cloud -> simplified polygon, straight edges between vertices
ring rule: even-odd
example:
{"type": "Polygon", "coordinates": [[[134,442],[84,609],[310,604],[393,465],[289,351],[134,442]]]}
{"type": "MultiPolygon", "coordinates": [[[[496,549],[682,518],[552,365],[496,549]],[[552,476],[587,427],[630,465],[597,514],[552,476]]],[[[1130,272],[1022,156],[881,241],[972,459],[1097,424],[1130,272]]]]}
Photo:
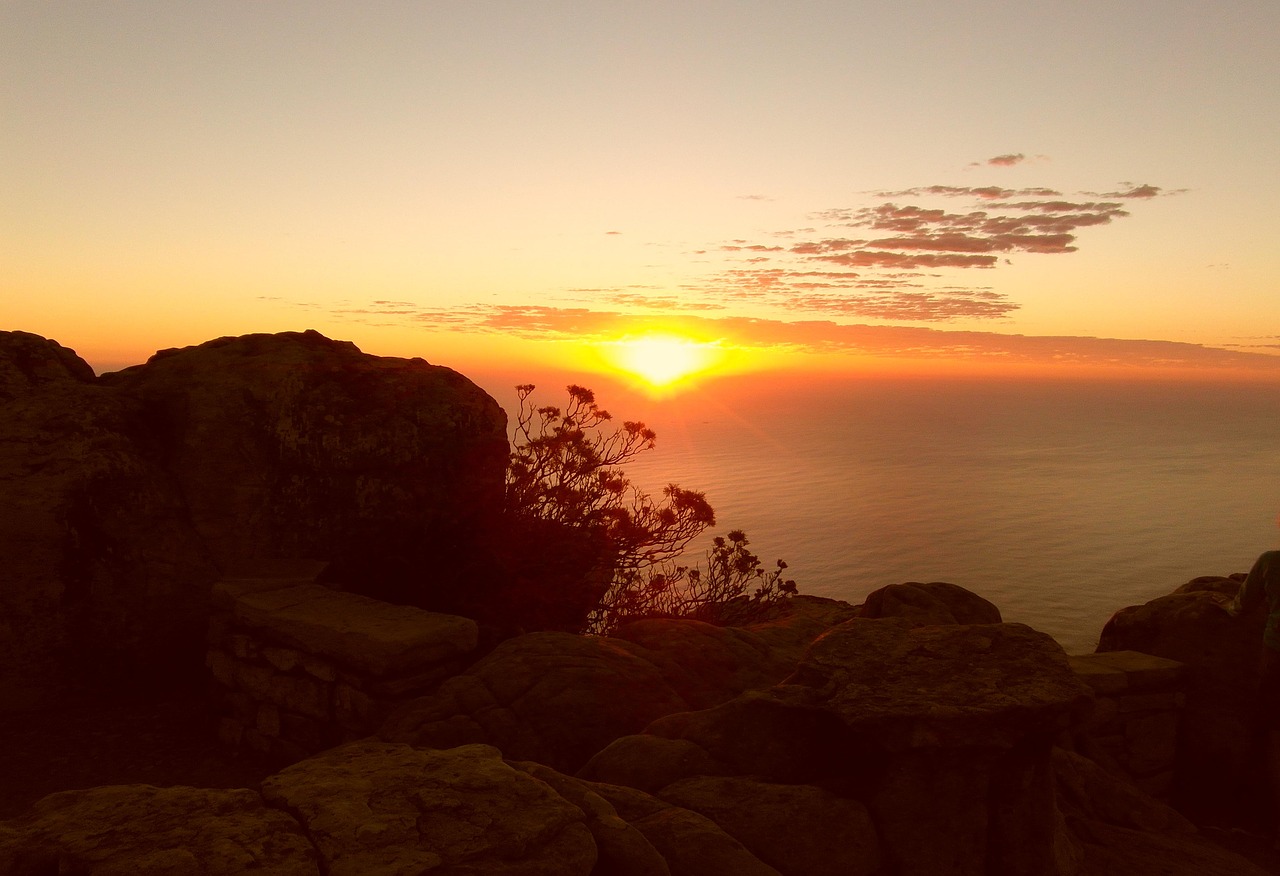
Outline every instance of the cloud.
{"type": "Polygon", "coordinates": [[[1016,197],[1059,197],[1063,193],[1053,189],[1040,187],[1019,189],[1010,189],[997,186],[963,187],[944,185],[933,185],[896,191],[876,192],[876,196],[882,198],[920,197],[925,196],[972,197],[995,200],[1016,197]]]}
{"type": "MultiPolygon", "coordinates": [[[[607,340],[648,331],[670,331],[742,348],[774,348],[817,353],[843,353],[884,358],[1031,365],[1068,365],[1146,368],[1232,368],[1280,375],[1280,355],[1178,342],[1143,339],[1119,339],[1084,336],[1040,336],[895,325],[844,324],[829,320],[787,320],[689,314],[634,314],[581,307],[565,308],[543,305],[474,305],[450,310],[424,309],[413,315],[391,314],[397,319],[434,326],[444,324],[463,332],[494,333],[540,340],[579,341],[607,340]]],[[[962,289],[957,298],[981,298],[962,289]]],[[[1264,343],[1250,346],[1261,348],[1276,346],[1264,343]]],[[[377,307],[358,312],[376,313],[377,307]]],[[[995,302],[1000,296],[989,293],[995,302]]]]}
{"type": "Polygon", "coordinates": [[[988,166],[1005,167],[1014,166],[1026,160],[1025,154],[1021,153],[1012,153],[1006,154],[998,155],[988,159],[984,162],[974,162],[969,166],[983,166],[984,164],[988,166]]]}

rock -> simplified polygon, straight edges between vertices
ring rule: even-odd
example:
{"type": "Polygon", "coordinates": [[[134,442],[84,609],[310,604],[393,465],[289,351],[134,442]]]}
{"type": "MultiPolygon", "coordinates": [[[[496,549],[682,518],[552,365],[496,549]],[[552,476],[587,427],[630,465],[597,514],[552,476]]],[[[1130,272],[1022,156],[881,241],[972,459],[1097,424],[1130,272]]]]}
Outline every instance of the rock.
{"type": "Polygon", "coordinates": [[[992,624],[1001,622],[1002,618],[998,608],[987,600],[959,586],[944,582],[920,583],[911,582],[885,586],[869,594],[861,607],[859,616],[866,618],[899,617],[917,626],[943,624],[992,624]]]}
{"type": "Polygon", "coordinates": [[[786,785],[767,783],[744,777],[700,777],[679,781],[662,789],[657,795],[665,801],[706,816],[764,862],[785,876],[867,876],[881,872],[881,861],[876,830],[866,806],[855,800],[845,799],[812,785],[786,785]]]}
{"type": "Polygon", "coordinates": [[[665,859],[639,830],[621,817],[614,808],[590,783],[565,776],[543,765],[531,762],[518,762],[511,765],[529,774],[551,787],[561,796],[582,810],[586,818],[585,822],[595,841],[599,859],[591,876],[670,876],[671,871],[665,859]]]}
{"type": "Polygon", "coordinates": [[[832,608],[819,604],[749,629],[723,628],[685,619],[655,619],[628,624],[612,638],[583,637],[551,632],[534,633],[507,640],[465,672],[444,682],[434,694],[411,701],[391,714],[377,735],[384,739],[440,747],[480,742],[497,746],[510,758],[538,761],[565,772],[577,771],[592,755],[619,737],[640,732],[648,723],[661,716],[722,703],[746,689],[768,687],[791,673],[805,645],[822,630],[832,608]]]}
{"type": "Polygon", "coordinates": [[[191,520],[225,572],[263,557],[314,557],[334,560],[333,574],[348,583],[378,571],[390,578],[383,586],[404,588],[426,577],[423,569],[395,566],[421,557],[405,554],[409,540],[426,540],[441,548],[453,544],[464,530],[495,509],[501,493],[507,450],[504,413],[489,396],[457,372],[422,361],[370,356],[353,345],[309,331],[221,338],[201,345],[157,353],[146,364],[103,376],[102,383],[137,402],[137,414],[182,489],[191,520]]]}
{"type": "Polygon", "coordinates": [[[595,783],[593,788],[614,807],[618,814],[639,830],[664,857],[672,876],[781,876],[777,870],[761,861],[741,844],[704,816],[670,804],[633,789],[595,783]]]}
{"type": "Polygon", "coordinates": [[[322,872],[316,851],[300,826],[284,812],[267,808],[257,793],[246,789],[226,790],[128,785],[62,792],[45,797],[20,818],[0,825],[0,871],[11,876],[42,876],[53,873],[133,874],[144,876],[236,876],[252,870],[287,876],[317,876],[322,872]]]}
{"type": "MultiPolygon", "coordinates": [[[[686,742],[680,760],[668,759],[664,779],[673,775],[672,763],[687,763],[693,780],[706,762],[724,765],[733,775],[781,785],[810,785],[865,808],[874,823],[886,869],[903,874],[1007,872],[1045,874],[1052,865],[1056,822],[1049,756],[1054,738],[1086,717],[1092,696],[1073,674],[1060,647],[1050,637],[1016,624],[913,627],[903,619],[853,619],[817,638],[792,677],[767,691],[751,691],[713,709],[669,715],[650,724],[644,735],[686,742]]],[[[621,739],[591,759],[580,774],[608,783],[636,773],[636,745],[621,739]]]]}
{"type": "Polygon", "coordinates": [[[1100,637],[1098,652],[1136,651],[1184,663],[1185,699],[1178,741],[1173,800],[1175,806],[1198,823],[1264,827],[1252,821],[1267,809],[1267,794],[1260,766],[1264,761],[1253,725],[1265,606],[1233,619],[1218,604],[1220,598],[1235,595],[1240,578],[1202,578],[1189,582],[1177,591],[1142,605],[1123,608],[1108,621],[1100,637]]]}
{"type": "Polygon", "coordinates": [[[596,847],[583,812],[539,780],[505,763],[497,750],[487,746],[466,746],[446,751],[417,750],[409,746],[366,740],[342,746],[282,770],[262,783],[263,799],[296,815],[319,850],[323,871],[331,876],[436,873],[452,876],[467,874],[545,874],[549,876],[589,876],[597,861],[596,847]]]}
{"type": "Polygon", "coordinates": [[[0,332],[0,550],[6,564],[0,591],[0,709],[35,707],[77,679],[96,688],[106,679],[162,680],[178,654],[190,665],[198,665],[208,586],[218,573],[212,558],[186,520],[182,497],[174,481],[136,439],[127,403],[95,382],[90,367],[60,345],[24,333],[0,332]],[[167,660],[146,659],[162,652],[167,660]]]}
{"type": "Polygon", "coordinates": [[[90,384],[95,377],[92,367],[71,350],[53,341],[31,333],[18,331],[0,331],[0,402],[12,400],[23,395],[44,390],[52,383],[90,384]]]}
{"type": "Polygon", "coordinates": [[[415,603],[485,602],[495,588],[464,587],[474,546],[494,537],[507,453],[504,413],[488,395],[452,370],[413,360],[373,357],[314,332],[250,335],[159,353],[146,364],[95,379],[87,364],[56,343],[23,332],[0,332],[0,548],[10,565],[0,583],[0,703],[19,708],[37,705],[76,678],[93,683],[198,671],[210,587],[219,578],[277,558],[330,560],[331,582],[415,603]]]}
{"type": "Polygon", "coordinates": [[[578,777],[591,781],[606,782],[655,794],[669,785],[691,776],[713,776],[732,775],[735,771],[732,767],[715,759],[702,746],[686,739],[670,739],[646,733],[622,737],[611,743],[595,755],[577,773],[578,777]]]}
{"type": "Polygon", "coordinates": [[[1056,747],[1053,752],[1053,768],[1060,807],[1076,816],[1135,830],[1195,834],[1196,830],[1193,824],[1171,807],[1142,793],[1130,783],[1111,774],[1086,757],[1056,747]]]}
{"type": "Polygon", "coordinates": [[[655,718],[688,707],[639,648],[629,642],[543,631],[508,640],[462,674],[444,682],[434,695],[415,699],[391,714],[377,735],[385,739],[438,748],[480,741],[497,747],[512,759],[537,761],[569,773],[577,769],[586,759],[617,737],[638,731],[655,718]]]}
{"type": "Polygon", "coordinates": [[[377,676],[416,668],[468,654],[477,647],[478,626],[470,619],[430,612],[410,606],[393,605],[351,593],[337,592],[321,586],[304,584],[270,590],[246,592],[233,581],[217,585],[232,599],[235,620],[246,627],[264,632],[271,638],[312,654],[324,655],[352,668],[377,676]]]}

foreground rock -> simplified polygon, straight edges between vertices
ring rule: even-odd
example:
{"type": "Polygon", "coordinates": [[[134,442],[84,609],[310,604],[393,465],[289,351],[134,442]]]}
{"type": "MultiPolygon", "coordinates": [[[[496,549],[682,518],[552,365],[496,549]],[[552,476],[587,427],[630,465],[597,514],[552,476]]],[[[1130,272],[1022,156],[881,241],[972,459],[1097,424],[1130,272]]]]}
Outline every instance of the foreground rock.
{"type": "Polygon", "coordinates": [[[22,332],[0,332],[0,552],[8,564],[0,584],[0,700],[8,707],[32,705],[75,678],[103,681],[198,667],[210,585],[222,575],[275,558],[327,559],[403,590],[453,592],[466,533],[482,529],[500,494],[507,449],[504,414],[490,397],[456,372],[421,361],[370,356],[313,332],[242,336],[159,353],[146,364],[96,379],[86,362],[55,342],[22,332]]]}
{"type": "Polygon", "coordinates": [[[477,745],[431,751],[368,740],[345,745],[283,770],[263,782],[261,791],[115,786],[50,795],[23,817],[0,825],[0,871],[9,876],[44,876],[49,873],[136,874],[140,876],[219,876],[252,872],[338,876],[433,873],[442,876],[590,876],[778,876],[708,818],[634,790],[581,782],[534,763],[509,764],[495,748],[477,745]]]}
{"type": "MultiPolygon", "coordinates": [[[[354,741],[300,761],[264,781],[260,792],[122,787],[56,794],[0,828],[0,872],[209,873],[262,869],[284,873],[593,874],[597,876],[904,876],[1017,874],[1031,876],[1259,876],[1248,862],[1207,842],[1184,817],[1096,764],[1053,743],[1081,738],[1093,697],[1054,641],[1015,624],[923,624],[902,618],[851,618],[812,638],[812,633],[853,610],[823,600],[801,600],[789,615],[748,630],[719,629],[694,622],[650,621],[630,628],[631,639],[591,640],[546,633],[511,639],[470,670],[403,710],[403,728],[430,748],[377,739],[354,741]],[[572,777],[539,760],[577,762],[619,732],[572,777]],[[501,741],[505,749],[474,743],[474,736],[501,741]],[[794,670],[771,682],[786,662],[794,670]]],[[[249,599],[246,631],[284,635],[298,648],[326,650],[320,657],[278,645],[261,647],[271,665],[350,657],[317,626],[306,585],[258,590],[248,580],[238,585],[249,599]]],[[[368,668],[395,673],[401,643],[412,653],[421,644],[413,631],[394,631],[368,668]]],[[[440,643],[465,649],[474,631],[455,643],[446,626],[440,643]]],[[[353,611],[364,600],[340,594],[353,611]]]]}
{"type": "Polygon", "coordinates": [[[841,812],[847,845],[812,849],[806,872],[875,872],[881,861],[889,872],[907,874],[1008,872],[1050,873],[1056,817],[1049,756],[1055,737],[1082,719],[1092,697],[1071,671],[1060,648],[1048,637],[1019,625],[910,627],[909,622],[894,620],[850,620],[817,639],[788,681],[766,691],[750,692],[713,709],[671,715],[652,723],[643,735],[622,738],[594,757],[581,772],[582,777],[612,784],[634,783],[663,799],[706,808],[713,818],[761,857],[779,861],[796,840],[795,829],[786,821],[772,831],[751,807],[783,800],[815,812],[841,812]],[[710,789],[735,789],[726,799],[710,789]]]}
{"type": "Polygon", "coordinates": [[[1197,578],[1167,596],[1118,611],[1102,630],[1098,651],[1135,650],[1184,663],[1186,701],[1179,734],[1173,797],[1176,806],[1200,824],[1243,825],[1254,830],[1269,829],[1272,822],[1266,817],[1272,805],[1266,788],[1260,737],[1253,729],[1265,607],[1235,619],[1224,612],[1218,603],[1236,594],[1242,576],[1197,578]]]}
{"type": "Polygon", "coordinates": [[[480,742],[497,746],[509,757],[540,762],[571,773],[616,738],[639,731],[661,716],[720,704],[745,690],[771,687],[791,673],[808,643],[837,619],[851,615],[854,609],[829,600],[798,599],[785,616],[747,629],[725,628],[687,619],[644,620],[624,627],[615,638],[584,637],[552,632],[534,633],[507,640],[465,672],[445,681],[435,693],[410,701],[392,713],[377,735],[386,740],[441,747],[480,742]]]}
{"type": "Polygon", "coordinates": [[[318,855],[300,825],[286,813],[268,808],[257,793],[249,790],[219,790],[128,785],[63,792],[45,797],[23,817],[0,825],[0,871],[8,876],[43,876],[56,873],[135,874],[142,876],[230,876],[255,870],[286,876],[314,876],[319,873],[318,855]]]}

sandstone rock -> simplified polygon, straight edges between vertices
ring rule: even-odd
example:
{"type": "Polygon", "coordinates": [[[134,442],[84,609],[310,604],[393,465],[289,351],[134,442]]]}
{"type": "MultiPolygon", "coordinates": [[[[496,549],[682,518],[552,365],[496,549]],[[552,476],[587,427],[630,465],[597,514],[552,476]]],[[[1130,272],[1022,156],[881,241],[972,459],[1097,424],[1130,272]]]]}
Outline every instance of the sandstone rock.
{"type": "Polygon", "coordinates": [[[412,602],[447,601],[468,592],[480,603],[493,591],[460,587],[468,557],[485,527],[493,528],[506,460],[505,416],[495,402],[463,376],[422,361],[374,357],[314,332],[243,336],[157,354],[148,363],[98,378],[69,350],[33,335],[0,331],[0,551],[10,565],[0,583],[0,701],[21,707],[62,689],[67,675],[117,679],[198,668],[210,587],[218,578],[265,560],[306,557],[335,560],[331,575],[348,586],[375,583],[412,602]]]}
{"type": "MultiPolygon", "coordinates": [[[[795,673],[784,683],[766,691],[751,691],[712,709],[668,715],[652,723],[644,734],[693,744],[682,761],[695,771],[707,760],[727,766],[734,774],[781,785],[810,785],[864,806],[873,819],[887,870],[903,874],[1010,872],[1040,874],[1052,866],[1056,824],[1049,756],[1054,737],[1083,720],[1092,699],[1088,689],[1075,678],[1060,647],[1047,636],[1015,624],[912,627],[907,621],[854,619],[815,640],[795,673]]],[[[636,772],[635,744],[620,740],[591,759],[581,775],[609,783],[636,772]]]]}
{"type": "MultiPolygon", "coordinates": [[[[246,627],[264,632],[271,638],[307,652],[332,658],[349,667],[376,675],[386,675],[460,657],[476,649],[479,629],[473,620],[426,611],[410,606],[393,605],[351,593],[337,592],[321,586],[304,584],[276,589],[235,593],[232,603],[234,619],[246,627]]],[[[223,590],[236,589],[234,581],[217,585],[223,590]]]]}
{"type": "Polygon", "coordinates": [[[418,750],[409,746],[368,740],[345,745],[289,767],[262,782],[263,799],[296,815],[311,836],[321,856],[323,871],[331,876],[437,873],[443,876],[522,874],[553,876],[590,875],[598,856],[584,813],[540,781],[506,764],[494,748],[475,745],[444,751],[418,750]]]}
{"type": "Polygon", "coordinates": [[[1181,720],[1173,801],[1178,808],[1199,823],[1245,824],[1266,808],[1267,794],[1259,765],[1264,761],[1253,726],[1265,607],[1235,619],[1221,609],[1219,599],[1234,595],[1239,585],[1238,578],[1196,578],[1172,594],[1117,612],[1102,630],[1098,652],[1137,651],[1183,663],[1186,698],[1181,720]]]}
{"type": "Polygon", "coordinates": [[[433,695],[416,699],[392,713],[378,734],[381,738],[439,747],[479,741],[497,746],[510,758],[539,761],[570,773],[615,739],[641,731],[650,721],[667,714],[722,703],[746,689],[768,687],[789,675],[807,644],[826,628],[827,620],[852,612],[848,607],[833,609],[828,601],[816,601],[766,624],[745,629],[724,628],[686,619],[649,619],[624,626],[614,638],[582,637],[550,632],[534,633],[508,640],[464,673],[444,682],[433,695]]]}
{"type": "Polygon", "coordinates": [[[855,800],[845,799],[811,785],[779,785],[742,777],[701,777],[682,780],[662,789],[657,795],[663,800],[708,817],[761,860],[785,876],[866,876],[881,872],[881,861],[876,830],[866,806],[855,800]]]}
{"type": "Polygon", "coordinates": [[[1134,830],[1194,834],[1197,830],[1188,820],[1171,807],[1144,794],[1131,784],[1109,773],[1087,758],[1059,748],[1053,751],[1052,760],[1059,803],[1063,809],[1075,815],[1134,830]]]}
{"type": "Polygon", "coordinates": [[[414,537],[448,545],[494,506],[500,495],[507,450],[504,414],[492,399],[455,371],[422,361],[368,356],[353,345],[310,332],[220,338],[202,345],[157,353],[145,364],[104,376],[101,382],[138,403],[138,414],[184,493],[189,516],[224,571],[261,557],[324,557],[341,564],[367,560],[372,571],[378,550],[384,550],[383,565],[409,559],[401,552],[414,537]]]}
{"type": "Polygon", "coordinates": [[[34,706],[76,678],[100,684],[104,678],[164,676],[174,660],[150,661],[146,656],[159,652],[183,655],[189,664],[196,664],[208,586],[216,576],[216,565],[187,522],[178,486],[138,442],[126,403],[95,383],[88,365],[57,344],[25,333],[0,332],[0,548],[6,564],[0,588],[0,709],[34,706]]]}
{"type": "Polygon", "coordinates": [[[690,708],[699,709],[719,704],[745,690],[770,687],[788,676],[794,669],[808,644],[822,629],[814,629],[810,635],[790,641],[779,641],[782,637],[775,634],[773,642],[754,630],[715,626],[694,620],[653,619],[633,622],[622,626],[612,638],[642,646],[645,658],[657,667],[664,680],[690,708]]]}
{"type": "Polygon", "coordinates": [[[686,739],[669,739],[647,733],[621,737],[600,751],[577,772],[578,777],[592,781],[601,781],[637,789],[653,794],[682,779],[695,776],[714,776],[731,775],[735,772],[733,768],[716,760],[702,746],[686,739]]]}
{"type": "Polygon", "coordinates": [[[1002,618],[998,608],[987,600],[959,586],[944,582],[921,583],[911,582],[882,587],[867,596],[860,610],[860,617],[877,618],[895,617],[902,618],[917,626],[943,624],[992,624],[1001,622],[1002,618]]]}
{"type": "Polygon", "coordinates": [[[0,402],[8,401],[35,391],[41,391],[50,384],[61,383],[83,384],[92,383],[95,376],[92,368],[71,350],[53,341],[31,333],[18,331],[0,331],[0,402]]]}
{"type": "Polygon", "coordinates": [[[0,871],[11,876],[42,876],[53,873],[131,874],[135,876],[237,876],[250,870],[288,876],[318,876],[321,872],[318,855],[301,827],[288,814],[266,807],[257,793],[249,790],[225,790],[127,785],[61,792],[44,798],[22,817],[0,825],[0,871]]]}
{"type": "Polygon", "coordinates": [[[962,745],[1011,746],[1029,735],[1052,735],[1086,716],[1093,697],[1071,670],[1063,651],[1049,636],[1020,624],[1002,624],[909,628],[902,620],[853,620],[816,639],[788,684],[815,692],[826,707],[859,732],[871,735],[889,750],[927,745],[958,746],[962,745]]]}
{"type": "Polygon", "coordinates": [[[663,857],[639,830],[622,818],[608,801],[604,799],[590,783],[565,776],[543,765],[531,762],[519,762],[512,765],[545,783],[585,813],[585,822],[595,841],[599,858],[591,876],[670,876],[671,871],[663,857]]]}
{"type": "Polygon", "coordinates": [[[624,641],[543,631],[508,640],[461,675],[445,681],[434,695],[414,700],[392,713],[379,732],[380,738],[436,747],[474,742],[493,744],[514,760],[535,760],[566,772],[575,771],[587,758],[617,737],[638,731],[658,716],[685,709],[687,705],[666,683],[655,666],[644,658],[644,649],[624,641]]]}
{"type": "Polygon", "coordinates": [[[665,859],[672,876],[780,876],[777,870],[761,861],[737,841],[704,816],[667,803],[633,789],[595,783],[592,788],[613,806],[620,816],[637,828],[665,859]]]}

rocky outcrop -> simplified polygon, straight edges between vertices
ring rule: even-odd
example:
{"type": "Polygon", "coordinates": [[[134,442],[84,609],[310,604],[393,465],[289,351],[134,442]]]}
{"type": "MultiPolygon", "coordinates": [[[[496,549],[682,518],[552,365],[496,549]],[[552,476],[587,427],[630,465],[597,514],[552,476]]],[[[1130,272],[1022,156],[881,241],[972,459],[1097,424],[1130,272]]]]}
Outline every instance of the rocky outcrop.
{"type": "Polygon", "coordinates": [[[274,765],[290,763],[340,743],[372,734],[394,704],[431,690],[464,667],[478,644],[478,625],[470,619],[381,602],[356,594],[334,591],[310,582],[319,568],[313,563],[300,568],[300,578],[281,576],[222,580],[215,587],[207,663],[212,677],[219,736],[225,743],[267,756],[274,765]]]}
{"type": "Polygon", "coordinates": [[[482,532],[500,494],[507,449],[504,414],[482,390],[452,370],[415,360],[374,357],[313,332],[242,336],[159,353],[145,364],[96,379],[88,365],[58,343],[21,332],[0,332],[0,481],[6,500],[0,510],[0,552],[7,564],[0,582],[0,702],[20,708],[61,689],[70,677],[120,680],[198,666],[210,585],[222,575],[274,558],[330,559],[348,585],[361,580],[382,581],[393,596],[434,591],[442,601],[457,593],[468,533],[482,532]]]}
{"type": "Polygon", "coordinates": [[[886,871],[904,874],[1011,872],[1050,873],[1056,816],[1049,757],[1055,737],[1083,719],[1092,699],[1053,640],[1018,624],[912,627],[907,621],[854,619],[815,640],[795,673],[780,686],[744,694],[713,709],[669,715],[651,724],[643,735],[621,738],[593,758],[579,775],[613,785],[637,781],[661,799],[707,809],[703,812],[764,858],[779,861],[792,838],[783,827],[770,832],[751,808],[782,799],[816,810],[843,811],[850,846],[810,849],[814,862],[792,872],[836,872],[853,865],[873,873],[881,860],[886,871]],[[717,800],[707,789],[734,786],[735,795],[717,800]]]}
{"type": "MultiPolygon", "coordinates": [[[[720,629],[689,621],[646,621],[615,641],[542,633],[512,639],[431,695],[412,700],[382,728],[387,736],[399,725],[417,744],[366,737],[304,759],[262,782],[261,792],[121,787],[57,794],[0,828],[0,871],[35,875],[50,872],[218,873],[249,869],[248,860],[282,873],[592,874],[596,876],[816,876],[839,873],[885,876],[1014,873],[1030,876],[1259,876],[1247,861],[1210,843],[1181,815],[1088,758],[1054,746],[1086,733],[1094,688],[1119,697],[1118,681],[1180,672],[1172,661],[1121,653],[1100,655],[1096,672],[1079,671],[1050,638],[1018,624],[918,624],[903,618],[851,618],[811,637],[853,609],[821,600],[800,600],[791,614],[750,629],[720,629]],[[542,761],[578,762],[613,735],[630,732],[604,746],[572,777],[542,761]],[[794,664],[786,678],[772,679],[787,662],[794,664]]],[[[315,672],[351,677],[355,661],[373,686],[415,670],[417,656],[446,661],[473,642],[451,618],[398,625],[405,611],[304,583],[247,579],[219,586],[239,629],[226,640],[235,661],[252,646],[282,679],[286,695],[315,672]],[[366,645],[355,654],[335,631],[366,645]]]]}
{"type": "Polygon", "coordinates": [[[866,618],[898,617],[908,621],[917,626],[948,624],[989,624],[1002,622],[1000,611],[994,604],[964,588],[945,582],[918,583],[918,581],[885,586],[869,594],[860,608],[859,616],[866,618]]]}
{"type": "Polygon", "coordinates": [[[585,637],[553,632],[533,633],[505,641],[465,672],[447,680],[434,693],[410,701],[394,711],[379,731],[380,738],[436,747],[475,743],[493,744],[512,758],[537,761],[571,773],[617,737],[638,732],[659,716],[717,705],[748,689],[769,687],[791,673],[808,643],[835,617],[846,616],[853,610],[828,600],[808,599],[795,602],[787,616],[747,629],[719,627],[689,619],[654,619],[627,625],[614,638],[585,637]]]}
{"type": "Polygon", "coordinates": [[[1138,651],[1183,663],[1185,702],[1178,739],[1173,798],[1176,806],[1199,823],[1238,825],[1259,829],[1270,826],[1265,816],[1270,809],[1264,774],[1261,741],[1255,729],[1256,688],[1261,655],[1265,607],[1240,617],[1230,617],[1221,607],[1221,602],[1235,595],[1243,576],[1197,578],[1171,594],[1115,613],[1101,634],[1098,652],[1138,651]]]}
{"type": "Polygon", "coordinates": [[[42,876],[54,873],[113,874],[130,873],[149,876],[235,876],[254,870],[287,876],[317,876],[319,856],[301,825],[286,813],[266,806],[258,793],[245,789],[217,790],[178,787],[158,788],[146,785],[127,785],[61,792],[42,799],[23,817],[0,825],[0,871],[11,876],[42,876]]]}
{"type": "Polygon", "coordinates": [[[581,782],[539,764],[506,762],[495,748],[475,744],[442,751],[365,740],[338,747],[270,776],[257,791],[114,786],[50,795],[21,817],[0,825],[0,871],[10,876],[44,876],[49,873],[135,873],[150,876],[229,876],[249,872],[351,876],[430,873],[451,876],[773,876],[778,875],[708,818],[634,790],[581,782]]]}

